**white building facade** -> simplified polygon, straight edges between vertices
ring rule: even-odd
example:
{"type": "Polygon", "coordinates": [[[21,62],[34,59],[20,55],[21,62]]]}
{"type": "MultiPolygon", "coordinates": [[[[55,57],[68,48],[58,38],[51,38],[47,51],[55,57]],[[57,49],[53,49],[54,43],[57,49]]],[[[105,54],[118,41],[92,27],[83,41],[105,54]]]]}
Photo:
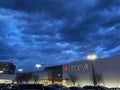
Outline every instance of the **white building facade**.
{"type": "Polygon", "coordinates": [[[120,87],[120,57],[112,57],[114,58],[109,58],[97,60],[93,60],[91,65],[91,61],[85,60],[87,61],[83,61],[71,63],[63,65],[63,84],[67,86],[69,86],[73,85],[70,79],[69,78],[70,76],[69,75],[70,73],[74,74],[78,77],[76,83],[76,85],[82,86],[89,85],[93,85],[91,78],[92,72],[92,63],[94,67],[94,71],[100,74],[101,74],[102,78],[102,81],[98,84],[100,85],[110,87],[120,87]]]}
{"type": "MultiPolygon", "coordinates": [[[[91,78],[92,71],[93,69],[92,70],[92,65],[93,63],[94,69],[94,71],[100,74],[101,74],[102,78],[102,81],[98,84],[100,85],[108,87],[120,87],[120,57],[110,57],[112,58],[99,59],[92,61],[92,63],[91,65],[91,61],[87,60],[76,62],[65,64],[57,66],[53,66],[51,69],[51,66],[48,70],[40,71],[39,74],[39,80],[38,82],[42,84],[46,85],[54,83],[62,84],[66,86],[72,86],[73,84],[71,80],[70,79],[70,74],[75,75],[76,75],[77,79],[75,85],[78,86],[82,86],[80,87],[87,85],[93,85],[91,78]]],[[[0,82],[3,83],[12,83],[15,79],[16,75],[14,74],[0,74],[0,82]]]]}
{"type": "Polygon", "coordinates": [[[15,77],[17,75],[13,74],[0,74],[0,83],[5,83],[6,84],[10,83],[14,83],[15,77]]]}

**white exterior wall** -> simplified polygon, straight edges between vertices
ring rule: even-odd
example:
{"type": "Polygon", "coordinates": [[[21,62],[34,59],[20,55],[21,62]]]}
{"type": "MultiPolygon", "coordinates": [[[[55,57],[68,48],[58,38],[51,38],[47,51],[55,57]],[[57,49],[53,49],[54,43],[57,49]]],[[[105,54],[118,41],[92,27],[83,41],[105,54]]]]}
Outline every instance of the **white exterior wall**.
{"type": "Polygon", "coordinates": [[[39,83],[42,84],[46,85],[50,84],[49,79],[50,79],[49,75],[49,71],[40,71],[38,75],[39,75],[39,83]]]}
{"type": "Polygon", "coordinates": [[[46,71],[42,71],[40,72],[39,73],[39,80],[47,80],[48,78],[48,72],[46,71]]]}
{"type": "MultiPolygon", "coordinates": [[[[102,74],[104,80],[101,84],[101,85],[109,87],[120,87],[120,57],[112,57],[114,58],[109,58],[98,60],[94,60],[93,62],[95,70],[96,72],[97,70],[97,72],[102,74]]],[[[79,77],[76,83],[76,85],[84,86],[85,85],[92,85],[92,80],[91,82],[90,76],[92,72],[91,65],[90,61],[86,60],[87,61],[83,61],[71,63],[63,65],[63,79],[69,78],[68,74],[69,72],[76,73],[77,73],[78,77],[79,77]],[[84,69],[84,71],[80,70],[81,69],[77,70],[75,68],[76,65],[80,65],[78,66],[82,67],[82,65],[86,65],[86,67],[88,66],[89,67],[84,69]],[[70,72],[70,69],[67,71],[64,70],[65,67],[73,67],[73,68],[70,72]]],[[[70,80],[64,80],[63,83],[64,85],[71,86],[72,84],[70,80]]]]}
{"type": "MultiPolygon", "coordinates": [[[[7,83],[5,84],[11,83],[15,80],[16,74],[0,74],[0,83],[7,83]]],[[[48,80],[49,79],[48,75],[50,75],[48,73],[50,72],[45,71],[41,71],[38,73],[39,77],[39,83],[44,83],[46,82],[43,80],[48,80]],[[43,82],[43,81],[44,81],[45,82],[43,82]]],[[[36,74],[38,72],[33,72],[33,74],[36,74]]],[[[23,83],[24,83],[24,82],[23,81],[23,83]]],[[[25,83],[26,83],[26,82],[25,81],[25,83]]],[[[31,81],[31,83],[32,83],[32,82],[31,81]]],[[[33,83],[34,83],[34,82],[33,81],[33,83]]]]}
{"type": "Polygon", "coordinates": [[[12,83],[13,79],[14,81],[16,76],[15,74],[0,74],[0,83],[7,83],[5,84],[10,83],[12,83]]]}

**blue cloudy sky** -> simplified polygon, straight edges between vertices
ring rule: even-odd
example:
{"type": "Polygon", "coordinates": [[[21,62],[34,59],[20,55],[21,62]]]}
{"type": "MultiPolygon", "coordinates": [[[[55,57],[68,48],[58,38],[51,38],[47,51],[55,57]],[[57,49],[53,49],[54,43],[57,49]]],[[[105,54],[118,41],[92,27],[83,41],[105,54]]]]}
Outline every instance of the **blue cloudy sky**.
{"type": "Polygon", "coordinates": [[[10,61],[14,63],[18,67],[22,67],[26,71],[30,71],[35,70],[35,63],[41,63],[42,67],[56,65],[81,60],[85,60],[87,55],[93,53],[97,55],[99,59],[100,58],[115,56],[120,55],[120,0],[0,0],[0,61],[10,61]]]}

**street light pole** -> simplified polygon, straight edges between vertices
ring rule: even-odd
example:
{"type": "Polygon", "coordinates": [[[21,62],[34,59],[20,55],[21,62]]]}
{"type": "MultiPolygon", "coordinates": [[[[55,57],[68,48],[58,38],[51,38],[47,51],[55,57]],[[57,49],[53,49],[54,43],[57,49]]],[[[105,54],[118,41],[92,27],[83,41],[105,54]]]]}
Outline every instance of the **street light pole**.
{"type": "Polygon", "coordinates": [[[98,57],[95,55],[89,55],[87,56],[88,60],[90,60],[92,68],[92,72],[93,80],[94,87],[96,85],[97,81],[96,80],[95,69],[93,64],[93,60],[94,60],[98,57]]]}
{"type": "Polygon", "coordinates": [[[22,76],[23,69],[22,68],[18,68],[18,74],[19,80],[19,84],[21,84],[22,76]]]}
{"type": "Polygon", "coordinates": [[[41,67],[41,64],[37,64],[35,65],[38,70],[37,71],[36,82],[37,80],[39,75],[38,75],[40,67],[41,67]]]}

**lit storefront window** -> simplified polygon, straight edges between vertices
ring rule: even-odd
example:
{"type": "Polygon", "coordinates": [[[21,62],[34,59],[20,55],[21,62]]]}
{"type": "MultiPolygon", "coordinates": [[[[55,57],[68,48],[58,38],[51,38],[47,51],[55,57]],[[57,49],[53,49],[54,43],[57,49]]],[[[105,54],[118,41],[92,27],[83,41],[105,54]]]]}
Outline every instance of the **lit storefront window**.
{"type": "Polygon", "coordinates": [[[3,71],[0,71],[0,73],[3,73],[3,71]]]}

